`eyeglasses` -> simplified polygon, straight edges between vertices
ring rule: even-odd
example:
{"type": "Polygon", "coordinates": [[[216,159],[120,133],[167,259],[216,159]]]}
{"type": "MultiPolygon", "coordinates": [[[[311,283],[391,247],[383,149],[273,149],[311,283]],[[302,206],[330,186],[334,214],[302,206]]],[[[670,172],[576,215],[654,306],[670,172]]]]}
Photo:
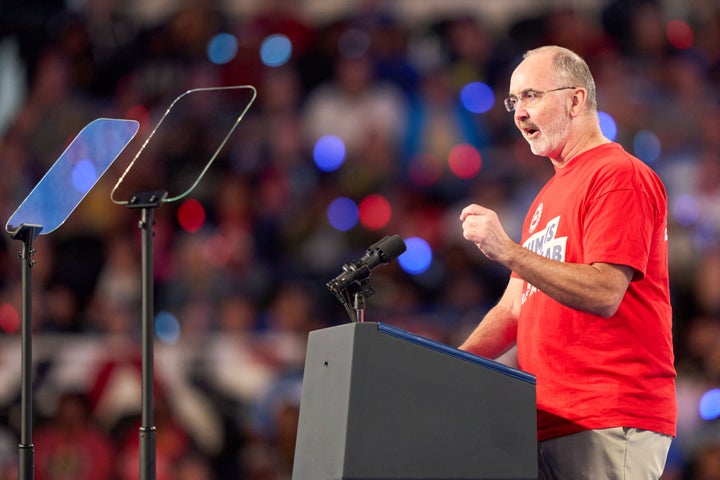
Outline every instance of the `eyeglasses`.
{"type": "Polygon", "coordinates": [[[525,104],[526,107],[531,107],[534,105],[547,93],[563,90],[578,88],[575,86],[567,86],[543,91],[537,91],[529,90],[521,93],[517,96],[510,96],[504,100],[504,104],[507,111],[511,112],[515,111],[518,106],[521,102],[525,104]]]}

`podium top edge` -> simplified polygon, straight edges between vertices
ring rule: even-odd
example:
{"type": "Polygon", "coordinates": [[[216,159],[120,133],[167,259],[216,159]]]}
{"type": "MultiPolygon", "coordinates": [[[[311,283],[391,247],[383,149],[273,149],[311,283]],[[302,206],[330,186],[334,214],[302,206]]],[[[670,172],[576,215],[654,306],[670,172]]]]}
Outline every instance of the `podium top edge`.
{"type": "Polygon", "coordinates": [[[481,365],[487,368],[512,377],[525,382],[535,385],[537,380],[534,375],[489,359],[472,354],[406,331],[401,329],[378,321],[377,327],[380,332],[400,338],[423,346],[457,358],[481,365]]]}

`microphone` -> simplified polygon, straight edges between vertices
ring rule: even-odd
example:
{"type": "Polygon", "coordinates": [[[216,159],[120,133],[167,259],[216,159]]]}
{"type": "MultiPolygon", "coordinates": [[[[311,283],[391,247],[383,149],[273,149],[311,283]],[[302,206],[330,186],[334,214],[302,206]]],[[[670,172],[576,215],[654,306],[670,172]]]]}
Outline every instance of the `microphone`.
{"type": "Polygon", "coordinates": [[[407,248],[402,238],[398,235],[386,236],[368,248],[367,252],[358,260],[344,264],[342,273],[326,284],[331,291],[343,290],[353,283],[362,281],[370,277],[371,271],[379,265],[389,263],[401,254],[406,251],[407,248]]]}

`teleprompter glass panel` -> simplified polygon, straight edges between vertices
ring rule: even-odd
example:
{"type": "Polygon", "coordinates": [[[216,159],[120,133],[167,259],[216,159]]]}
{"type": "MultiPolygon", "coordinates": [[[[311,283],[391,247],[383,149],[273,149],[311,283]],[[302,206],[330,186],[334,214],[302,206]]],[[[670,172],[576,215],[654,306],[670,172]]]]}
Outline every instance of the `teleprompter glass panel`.
{"type": "Polygon", "coordinates": [[[163,202],[171,202],[185,197],[198,185],[216,159],[220,158],[228,162],[235,144],[233,134],[257,95],[253,86],[230,86],[228,87],[198,88],[187,91],[175,98],[144,141],[141,147],[117,182],[111,193],[111,200],[118,204],[129,204],[138,192],[163,191],[168,193],[163,202]]]}
{"type": "Polygon", "coordinates": [[[39,234],[48,234],[61,226],[136,134],[140,124],[133,120],[100,118],[91,122],[81,130],[13,214],[7,222],[6,230],[12,233],[24,225],[40,226],[39,234]]]}

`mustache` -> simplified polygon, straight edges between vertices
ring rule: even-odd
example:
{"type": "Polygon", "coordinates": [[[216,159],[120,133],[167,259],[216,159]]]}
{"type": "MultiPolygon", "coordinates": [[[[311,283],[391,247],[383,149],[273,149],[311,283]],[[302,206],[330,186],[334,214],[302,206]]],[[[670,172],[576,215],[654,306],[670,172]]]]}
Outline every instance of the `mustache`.
{"type": "Polygon", "coordinates": [[[531,122],[527,122],[523,121],[518,124],[518,128],[525,130],[540,130],[538,126],[535,124],[531,122]]]}

